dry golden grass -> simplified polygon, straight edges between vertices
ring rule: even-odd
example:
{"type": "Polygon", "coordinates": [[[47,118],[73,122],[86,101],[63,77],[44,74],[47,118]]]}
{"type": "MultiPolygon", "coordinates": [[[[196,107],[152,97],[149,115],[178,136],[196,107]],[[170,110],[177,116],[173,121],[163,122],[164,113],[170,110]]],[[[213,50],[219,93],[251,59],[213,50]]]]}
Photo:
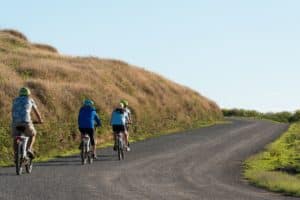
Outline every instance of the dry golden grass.
{"type": "Polygon", "coordinates": [[[10,29],[2,29],[4,30],[0,30],[2,31],[0,32],[7,33],[16,37],[23,40],[28,41],[27,37],[22,33],[16,30],[10,29]]]}
{"type": "Polygon", "coordinates": [[[34,44],[33,45],[33,46],[40,50],[43,50],[54,53],[58,53],[57,49],[49,45],[44,44],[40,44],[36,43],[34,44]]]}
{"type": "MultiPolygon", "coordinates": [[[[93,57],[73,57],[61,55],[48,46],[32,44],[27,41],[26,37],[13,31],[0,31],[0,124],[8,124],[10,120],[12,99],[17,96],[19,88],[24,85],[29,87],[41,110],[46,122],[43,126],[45,131],[45,137],[56,145],[58,141],[54,137],[63,134],[67,138],[77,130],[76,123],[78,111],[84,98],[90,98],[94,100],[104,122],[104,128],[100,129],[101,134],[109,133],[110,128],[108,124],[111,111],[121,98],[127,99],[134,114],[133,136],[147,132],[153,134],[172,129],[176,127],[189,128],[200,122],[218,120],[223,117],[219,108],[215,103],[186,87],[182,86],[153,73],[118,60],[100,59],[93,57]],[[56,132],[57,127],[62,127],[60,131],[56,132]],[[71,128],[64,124],[72,124],[71,128]]],[[[36,148],[44,154],[47,150],[38,143],[36,148]]],[[[42,141],[41,136],[38,140],[42,141]]]]}

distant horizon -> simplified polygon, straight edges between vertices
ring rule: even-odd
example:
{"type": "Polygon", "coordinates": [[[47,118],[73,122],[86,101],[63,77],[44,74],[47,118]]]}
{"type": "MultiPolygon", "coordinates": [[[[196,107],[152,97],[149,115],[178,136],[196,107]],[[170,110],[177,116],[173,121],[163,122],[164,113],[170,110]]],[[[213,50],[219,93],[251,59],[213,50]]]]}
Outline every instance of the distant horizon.
{"type": "Polygon", "coordinates": [[[124,2],[100,1],[92,0],[88,2],[77,1],[67,2],[54,1],[50,2],[38,2],[31,0],[25,2],[13,1],[2,2],[4,9],[0,14],[0,29],[15,29],[25,34],[30,41],[52,45],[63,54],[73,56],[94,56],[100,58],[121,60],[159,74],[175,82],[188,87],[216,102],[222,108],[239,108],[255,110],[262,112],[277,112],[286,111],[293,112],[300,109],[300,94],[296,89],[300,84],[300,59],[298,59],[300,51],[300,28],[298,24],[300,17],[298,10],[300,2],[295,0],[285,2],[277,0],[257,1],[259,0],[241,2],[233,0],[223,1],[219,0],[209,1],[160,1],[142,2],[135,0],[131,0],[124,2]]]}

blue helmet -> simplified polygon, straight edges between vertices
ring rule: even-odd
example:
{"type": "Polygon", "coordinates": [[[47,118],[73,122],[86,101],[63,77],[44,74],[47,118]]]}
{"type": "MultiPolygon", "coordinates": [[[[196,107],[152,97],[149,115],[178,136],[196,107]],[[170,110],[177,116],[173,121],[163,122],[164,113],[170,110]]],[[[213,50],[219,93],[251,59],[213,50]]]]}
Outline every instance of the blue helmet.
{"type": "Polygon", "coordinates": [[[84,105],[87,106],[93,106],[94,104],[94,102],[93,101],[89,99],[85,99],[83,102],[84,105]]]}

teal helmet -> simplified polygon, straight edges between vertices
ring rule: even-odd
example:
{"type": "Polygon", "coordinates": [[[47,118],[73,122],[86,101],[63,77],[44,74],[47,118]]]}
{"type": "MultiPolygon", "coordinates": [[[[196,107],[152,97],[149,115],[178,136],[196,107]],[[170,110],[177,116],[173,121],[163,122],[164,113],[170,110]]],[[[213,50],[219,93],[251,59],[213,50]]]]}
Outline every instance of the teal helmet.
{"type": "Polygon", "coordinates": [[[24,87],[22,87],[19,91],[19,96],[29,96],[31,93],[29,89],[30,88],[24,87]]]}
{"type": "Polygon", "coordinates": [[[94,102],[93,101],[89,99],[85,99],[83,102],[84,105],[87,106],[93,106],[94,104],[94,102]]]}

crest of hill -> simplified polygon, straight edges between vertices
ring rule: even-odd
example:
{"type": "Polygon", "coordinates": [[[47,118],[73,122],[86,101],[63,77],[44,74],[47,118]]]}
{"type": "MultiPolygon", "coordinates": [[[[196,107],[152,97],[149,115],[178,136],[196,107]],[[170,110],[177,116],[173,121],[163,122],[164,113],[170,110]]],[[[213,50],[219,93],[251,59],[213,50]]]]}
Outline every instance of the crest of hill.
{"type": "Polygon", "coordinates": [[[185,87],[166,79],[161,76],[138,67],[133,66],[121,61],[91,57],[72,57],[59,54],[55,48],[47,45],[37,45],[32,43],[20,32],[9,30],[0,31],[0,124],[10,124],[12,100],[17,96],[19,88],[23,86],[29,87],[46,121],[64,127],[57,129],[48,127],[45,131],[53,132],[45,135],[53,142],[54,149],[61,140],[71,146],[70,135],[77,131],[77,114],[84,98],[89,98],[93,99],[103,119],[104,127],[100,130],[101,134],[110,133],[109,120],[111,112],[121,99],[127,99],[134,116],[133,136],[143,133],[154,134],[172,130],[195,127],[200,123],[216,121],[222,119],[223,115],[217,104],[189,88],[185,87]],[[69,124],[67,126],[61,124],[69,124]]]}

